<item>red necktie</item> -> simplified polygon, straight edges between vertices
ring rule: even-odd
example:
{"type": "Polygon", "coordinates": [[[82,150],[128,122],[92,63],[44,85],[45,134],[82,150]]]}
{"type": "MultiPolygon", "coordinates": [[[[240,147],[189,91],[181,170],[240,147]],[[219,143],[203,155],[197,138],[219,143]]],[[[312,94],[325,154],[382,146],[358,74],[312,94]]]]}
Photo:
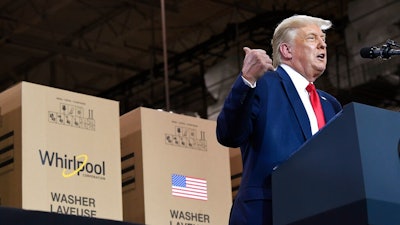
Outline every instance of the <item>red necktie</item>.
{"type": "Polygon", "coordinates": [[[310,83],[306,88],[310,96],[310,100],[315,114],[317,119],[318,127],[320,130],[325,124],[325,120],[323,111],[318,94],[315,88],[314,84],[310,83]]]}

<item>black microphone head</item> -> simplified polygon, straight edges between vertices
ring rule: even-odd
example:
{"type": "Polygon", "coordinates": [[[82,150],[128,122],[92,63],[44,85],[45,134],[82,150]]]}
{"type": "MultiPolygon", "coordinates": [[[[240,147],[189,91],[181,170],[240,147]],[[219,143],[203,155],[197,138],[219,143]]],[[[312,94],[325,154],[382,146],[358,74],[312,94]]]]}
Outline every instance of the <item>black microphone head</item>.
{"type": "Polygon", "coordinates": [[[373,50],[373,47],[364,47],[366,48],[362,48],[360,51],[360,54],[362,58],[374,58],[376,57],[373,50]]]}
{"type": "Polygon", "coordinates": [[[383,52],[382,53],[382,49],[375,47],[365,47],[367,48],[362,48],[360,51],[360,53],[361,57],[366,58],[372,58],[370,59],[375,58],[381,56],[382,56],[383,52]]]}

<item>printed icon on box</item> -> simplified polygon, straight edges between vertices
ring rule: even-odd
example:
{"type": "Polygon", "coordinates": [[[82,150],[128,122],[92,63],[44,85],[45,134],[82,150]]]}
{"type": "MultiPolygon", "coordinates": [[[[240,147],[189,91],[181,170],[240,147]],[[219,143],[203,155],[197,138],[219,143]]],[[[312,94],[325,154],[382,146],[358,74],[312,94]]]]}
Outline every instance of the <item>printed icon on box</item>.
{"type": "Polygon", "coordinates": [[[72,124],[74,121],[74,117],[71,115],[66,115],[65,118],[65,124],[70,126],[74,125],[72,124]]]}
{"type": "Polygon", "coordinates": [[[60,104],[60,112],[63,114],[67,114],[67,108],[68,108],[67,104],[60,104]]]}
{"type": "Polygon", "coordinates": [[[189,129],[189,137],[194,138],[196,138],[196,131],[193,129],[189,129]]]}
{"type": "Polygon", "coordinates": [[[176,137],[174,134],[173,139],[175,145],[179,145],[179,141],[177,135],[176,137]]]}
{"type": "Polygon", "coordinates": [[[92,109],[89,109],[88,112],[88,118],[93,119],[93,113],[94,113],[92,109]]]}
{"type": "Polygon", "coordinates": [[[188,141],[188,147],[193,148],[196,146],[196,142],[194,138],[189,138],[188,141]]]}
{"type": "Polygon", "coordinates": [[[81,107],[75,107],[75,112],[76,114],[75,115],[79,117],[84,117],[83,108],[81,107]]]}
{"type": "Polygon", "coordinates": [[[206,143],[206,141],[204,140],[198,140],[197,144],[198,148],[198,149],[203,150],[205,150],[207,146],[206,143]]]}
{"type": "Polygon", "coordinates": [[[94,111],[93,109],[88,109],[88,118],[84,118],[84,107],[71,105],[70,104],[60,103],[59,108],[59,112],[53,112],[49,111],[48,114],[48,118],[49,122],[54,123],[85,129],[90,130],[95,130],[95,126],[94,111]]]}
{"type": "Polygon", "coordinates": [[[83,127],[82,124],[83,122],[81,117],[75,117],[74,124],[75,127],[83,127]]]}
{"type": "Polygon", "coordinates": [[[176,127],[176,133],[177,135],[181,135],[182,131],[181,127],[176,127]]]}
{"type": "Polygon", "coordinates": [[[56,113],[54,112],[49,112],[48,115],[49,122],[56,123],[57,122],[56,113]]]}
{"type": "Polygon", "coordinates": [[[187,146],[187,138],[185,137],[181,137],[181,145],[183,146],[187,146]]]}
{"type": "Polygon", "coordinates": [[[200,140],[205,140],[205,133],[206,132],[202,131],[200,133],[201,138],[200,136],[200,140]]]}
{"type": "Polygon", "coordinates": [[[165,142],[170,145],[171,143],[172,145],[172,139],[171,135],[167,134],[165,134],[165,142]]]}
{"type": "Polygon", "coordinates": [[[57,123],[62,124],[64,124],[65,120],[65,115],[57,113],[57,123]]]}
{"type": "Polygon", "coordinates": [[[175,134],[165,134],[165,143],[169,145],[172,145],[185,148],[189,148],[193,150],[196,150],[207,151],[207,146],[206,135],[205,131],[200,131],[200,135],[201,136],[197,137],[197,131],[196,129],[178,126],[176,126],[175,129],[175,134]]]}
{"type": "Polygon", "coordinates": [[[95,123],[94,119],[86,119],[86,127],[84,127],[90,130],[95,130],[95,123]]]}
{"type": "Polygon", "coordinates": [[[75,113],[75,108],[72,106],[68,106],[67,110],[67,114],[72,115],[76,114],[75,113]]]}
{"type": "Polygon", "coordinates": [[[183,137],[187,137],[188,133],[187,129],[188,130],[189,129],[183,128],[182,129],[182,135],[183,137]]]}

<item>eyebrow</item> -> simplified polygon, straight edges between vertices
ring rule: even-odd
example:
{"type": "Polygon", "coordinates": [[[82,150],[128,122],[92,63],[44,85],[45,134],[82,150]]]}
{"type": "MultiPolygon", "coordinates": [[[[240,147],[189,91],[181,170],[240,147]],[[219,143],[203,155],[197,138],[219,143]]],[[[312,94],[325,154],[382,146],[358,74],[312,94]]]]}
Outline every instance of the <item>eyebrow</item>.
{"type": "Polygon", "coordinates": [[[326,39],[326,35],[327,34],[323,33],[321,35],[314,32],[309,32],[311,33],[306,33],[306,36],[313,35],[314,36],[318,36],[323,38],[326,39]]]}

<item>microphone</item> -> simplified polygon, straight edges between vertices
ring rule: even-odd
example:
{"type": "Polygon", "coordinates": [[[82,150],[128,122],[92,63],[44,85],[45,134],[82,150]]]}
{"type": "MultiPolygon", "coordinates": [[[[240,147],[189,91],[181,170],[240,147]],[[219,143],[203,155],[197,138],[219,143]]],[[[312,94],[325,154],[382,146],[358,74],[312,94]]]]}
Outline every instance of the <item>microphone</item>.
{"type": "Polygon", "coordinates": [[[379,48],[375,47],[365,47],[360,50],[360,54],[362,58],[370,58],[372,59],[378,57],[386,58],[387,59],[394,55],[400,55],[400,50],[388,48],[388,47],[379,48]]]}

